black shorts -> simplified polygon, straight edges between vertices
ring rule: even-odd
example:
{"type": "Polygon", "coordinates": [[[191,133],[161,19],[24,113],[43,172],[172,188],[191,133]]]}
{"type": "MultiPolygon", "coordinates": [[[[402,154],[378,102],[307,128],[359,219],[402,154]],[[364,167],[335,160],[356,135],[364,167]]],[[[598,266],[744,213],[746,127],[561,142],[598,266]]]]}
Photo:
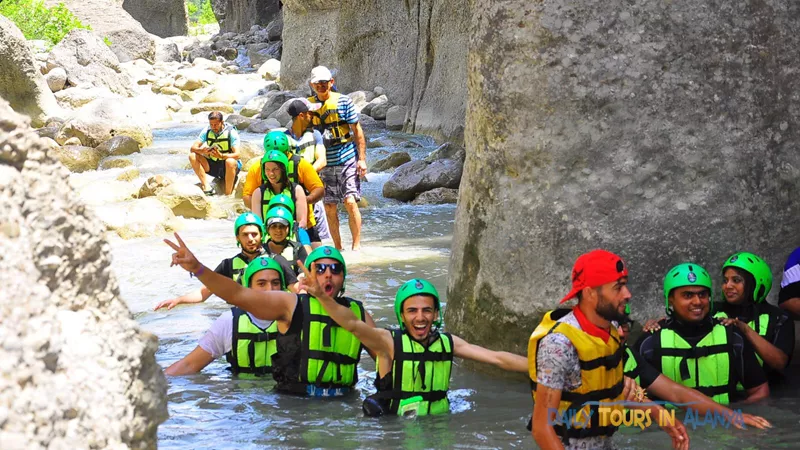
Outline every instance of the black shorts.
{"type": "Polygon", "coordinates": [[[309,239],[309,241],[313,243],[316,242],[321,242],[321,239],[318,232],[317,233],[316,227],[308,227],[310,228],[306,229],[309,239]]]}
{"type": "MultiPolygon", "coordinates": [[[[207,173],[213,177],[218,179],[225,180],[226,171],[225,160],[217,160],[207,159],[209,167],[207,173]]],[[[241,162],[237,160],[237,168],[233,179],[237,178],[241,168],[241,162]]]]}

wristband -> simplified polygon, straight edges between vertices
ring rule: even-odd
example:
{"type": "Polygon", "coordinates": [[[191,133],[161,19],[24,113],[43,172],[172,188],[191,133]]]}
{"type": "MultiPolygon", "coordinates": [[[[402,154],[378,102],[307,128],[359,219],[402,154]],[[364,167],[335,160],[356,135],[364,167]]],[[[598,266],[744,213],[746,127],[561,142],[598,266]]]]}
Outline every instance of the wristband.
{"type": "Polygon", "coordinates": [[[197,277],[201,276],[204,272],[205,267],[201,265],[201,268],[196,272],[191,272],[190,274],[195,277],[197,277]]]}

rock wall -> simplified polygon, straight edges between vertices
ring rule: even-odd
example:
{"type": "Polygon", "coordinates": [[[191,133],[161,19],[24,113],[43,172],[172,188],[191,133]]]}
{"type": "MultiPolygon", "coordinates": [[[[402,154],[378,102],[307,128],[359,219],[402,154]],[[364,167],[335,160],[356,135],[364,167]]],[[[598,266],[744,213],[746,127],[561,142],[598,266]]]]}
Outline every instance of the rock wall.
{"type": "Polygon", "coordinates": [[[185,36],[188,32],[188,25],[185,1],[181,0],[123,0],[122,5],[123,9],[139,22],[146,31],[160,37],[185,36]]]}
{"type": "Polygon", "coordinates": [[[384,87],[391,103],[409,106],[405,131],[423,133],[458,141],[462,140],[466,98],[466,62],[471,0],[420,0],[401,2],[390,0],[377,0],[372,2],[313,0],[286,0],[284,4],[284,23],[281,83],[292,90],[307,82],[312,67],[323,64],[336,71],[335,77],[340,91],[370,90],[376,86],[384,87]]]}
{"type": "Polygon", "coordinates": [[[18,111],[31,117],[35,125],[42,126],[47,116],[58,113],[59,109],[55,98],[38,68],[30,48],[22,33],[15,24],[3,16],[0,16],[0,47],[0,97],[7,98],[13,107],[18,111]]]}
{"type": "Polygon", "coordinates": [[[777,280],[786,255],[800,243],[796,222],[800,209],[800,135],[800,79],[800,4],[787,0],[750,2],[678,1],[672,2],[491,0],[474,11],[468,70],[469,102],[466,125],[466,162],[454,230],[446,318],[449,329],[478,344],[524,352],[527,338],[542,315],[569,291],[571,265],[579,254],[599,246],[617,252],[630,263],[633,316],[638,319],[663,315],[662,277],[672,265],[689,260],[703,264],[714,276],[718,293],[721,263],[732,252],[746,249],[767,258],[777,280]]]}
{"type": "Polygon", "coordinates": [[[156,337],[139,329],[119,294],[118,286],[110,265],[110,247],[103,235],[103,224],[78,200],[78,196],[65,181],[69,172],[50,155],[43,141],[27,127],[26,119],[12,111],[6,102],[0,98],[0,236],[0,315],[2,322],[0,337],[0,433],[2,448],[156,448],[156,427],[167,418],[165,378],[154,357],[158,344],[156,337]]]}
{"type": "Polygon", "coordinates": [[[242,33],[248,31],[254,25],[266,26],[279,15],[280,9],[280,0],[212,0],[212,8],[220,25],[220,32],[229,32],[242,33]]]}

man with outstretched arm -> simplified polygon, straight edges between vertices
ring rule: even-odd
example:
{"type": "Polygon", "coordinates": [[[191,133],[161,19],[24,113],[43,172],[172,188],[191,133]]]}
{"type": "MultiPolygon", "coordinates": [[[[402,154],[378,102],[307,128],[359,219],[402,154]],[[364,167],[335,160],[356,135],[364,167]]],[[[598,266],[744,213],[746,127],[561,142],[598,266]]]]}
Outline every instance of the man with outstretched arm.
{"type": "Polygon", "coordinates": [[[412,279],[400,287],[395,297],[395,312],[400,326],[400,330],[389,330],[372,327],[357,318],[351,309],[338,303],[322,288],[311,274],[317,271],[317,264],[311,263],[310,271],[304,267],[305,277],[301,277],[300,286],[319,300],[329,315],[341,326],[352,333],[377,354],[377,374],[375,384],[379,391],[365,400],[363,408],[365,413],[370,416],[389,414],[405,415],[412,411],[418,415],[449,413],[449,403],[447,397],[453,356],[494,365],[502,369],[525,373],[527,369],[527,358],[507,352],[494,351],[469,343],[454,335],[439,331],[440,302],[437,289],[425,279],[412,279]]]}
{"type": "MultiPolygon", "coordinates": [[[[278,323],[277,352],[272,358],[272,371],[278,392],[316,397],[328,397],[341,396],[352,392],[357,380],[357,366],[360,359],[362,344],[353,334],[337,325],[325,311],[313,295],[273,291],[263,292],[243,287],[229,279],[208,269],[197,260],[177,233],[175,233],[176,243],[164,240],[174,251],[171,265],[178,265],[193,274],[213,293],[227,302],[252,314],[256,319],[273,320],[278,323]]],[[[336,298],[337,302],[346,305],[368,325],[374,327],[374,322],[360,302],[344,296],[345,289],[346,267],[342,256],[334,247],[322,246],[313,251],[306,260],[306,268],[316,262],[313,277],[327,296],[336,298]]]]}

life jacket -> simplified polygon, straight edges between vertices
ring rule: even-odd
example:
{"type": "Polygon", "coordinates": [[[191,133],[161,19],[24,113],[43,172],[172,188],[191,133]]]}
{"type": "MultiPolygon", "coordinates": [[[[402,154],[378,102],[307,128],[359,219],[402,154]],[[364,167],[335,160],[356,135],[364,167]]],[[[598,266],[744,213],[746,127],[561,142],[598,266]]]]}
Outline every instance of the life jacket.
{"type": "Polygon", "coordinates": [[[660,329],[653,352],[654,361],[660,364],[660,372],[674,381],[687,387],[693,388],[711,398],[716,402],[724,405],[730,403],[732,394],[736,392],[736,386],[735,379],[732,375],[732,362],[734,358],[734,352],[732,335],[733,330],[720,324],[715,324],[710,332],[693,346],[669,327],[660,329]]]}
{"type": "Polygon", "coordinates": [[[636,359],[631,349],[626,345],[625,348],[624,367],[623,369],[624,375],[634,380],[637,385],[641,385],[640,380],[640,373],[641,369],[639,367],[636,359]]]}
{"type": "Polygon", "coordinates": [[[309,128],[304,132],[299,140],[294,139],[295,144],[293,153],[311,164],[315,163],[316,157],[315,151],[316,149],[316,140],[313,133],[313,128],[309,128]]]}
{"type": "MultiPolygon", "coordinates": [[[[299,294],[297,307],[303,308],[303,321],[301,333],[295,335],[278,337],[278,351],[273,373],[277,382],[276,388],[280,391],[295,393],[306,393],[307,388],[333,390],[340,388],[352,389],[357,381],[357,366],[361,356],[362,344],[353,334],[341,327],[330,317],[317,299],[306,294],[299,294]],[[296,344],[286,345],[288,339],[299,340],[299,358],[281,354],[281,348],[292,347],[296,344]]],[[[366,315],[362,303],[346,297],[336,299],[339,303],[349,307],[359,320],[363,321],[366,315]]]]}
{"type": "MultiPolygon", "coordinates": [[[[233,128],[230,124],[225,123],[221,132],[217,135],[209,128],[206,135],[206,143],[209,147],[217,144],[220,149],[220,153],[228,153],[232,152],[231,146],[231,138],[230,134],[233,128]]],[[[209,155],[207,158],[218,162],[220,159],[209,155]]]]}
{"type": "MultiPolygon", "coordinates": [[[[297,242],[286,238],[287,244],[283,250],[279,255],[281,256],[289,262],[294,270],[297,271],[297,264],[296,262],[299,258],[298,254],[300,249],[300,244],[297,242]]],[[[268,239],[264,246],[270,256],[276,255],[278,253],[273,253],[270,249],[268,244],[272,239],[268,239]]]]}
{"type": "MultiPolygon", "coordinates": [[[[756,304],[756,314],[752,320],[748,322],[748,326],[761,336],[768,340],[773,336],[775,323],[771,321],[771,317],[769,313],[759,311],[756,304]]],[[[713,317],[723,319],[730,317],[724,312],[718,312],[713,317]]],[[[759,363],[763,368],[763,359],[756,353],[759,363]]]]}
{"type": "Polygon", "coordinates": [[[327,100],[322,102],[314,96],[308,97],[307,100],[313,103],[317,103],[321,102],[321,106],[312,117],[312,125],[323,134],[328,129],[330,136],[330,144],[335,145],[344,144],[352,141],[353,137],[350,131],[350,125],[339,117],[338,110],[338,104],[341,94],[336,92],[331,92],[327,100]]]}
{"type": "Polygon", "coordinates": [[[376,399],[389,399],[389,409],[392,414],[397,414],[401,400],[418,396],[423,399],[418,404],[417,415],[449,413],[449,401],[447,397],[451,372],[454,344],[450,333],[436,333],[431,344],[426,347],[411,338],[405,330],[391,330],[394,342],[394,359],[391,372],[391,387],[387,390],[381,390],[381,384],[377,378],[375,384],[379,391],[376,395],[370,396],[376,399]]]}
{"type": "Polygon", "coordinates": [[[248,266],[249,262],[242,257],[242,252],[232,259],[233,276],[233,280],[238,283],[241,284],[243,280],[243,275],[247,266],[248,266]]]}
{"type": "MultiPolygon", "coordinates": [[[[269,208],[269,202],[275,195],[284,194],[290,197],[292,201],[296,205],[295,189],[296,184],[290,181],[288,186],[285,187],[279,194],[273,193],[268,180],[267,182],[261,185],[260,187],[262,195],[261,203],[262,215],[265,225],[267,221],[266,219],[269,208]]],[[[290,232],[291,237],[287,237],[288,239],[295,240],[295,236],[294,229],[297,227],[291,227],[293,228],[290,232]]],[[[295,216],[293,224],[297,224],[296,216],[295,216]]]]}
{"type": "MultiPolygon", "coordinates": [[[[535,377],[537,351],[539,343],[544,337],[554,332],[562,334],[568,338],[577,351],[581,373],[581,385],[576,390],[563,390],[558,408],[559,416],[576,419],[573,423],[552,425],[555,431],[567,445],[570,438],[577,439],[598,436],[612,436],[617,429],[609,420],[611,414],[599,415],[599,404],[585,405],[586,402],[601,402],[605,408],[623,410],[623,406],[609,404],[624,400],[622,395],[624,387],[623,374],[623,364],[624,348],[620,343],[616,329],[611,326],[608,344],[603,339],[591,335],[567,323],[555,321],[551,316],[552,311],[546,314],[529,339],[528,350],[528,360],[532,371],[531,375],[535,377]],[[584,425],[590,416],[588,427],[584,425]]],[[[530,379],[534,402],[536,401],[536,379],[530,379]]]]}
{"type": "Polygon", "coordinates": [[[231,370],[234,375],[245,374],[257,376],[262,376],[272,372],[272,357],[277,352],[276,341],[278,333],[277,321],[273,321],[271,325],[265,329],[260,328],[252,322],[248,314],[239,308],[232,308],[233,322],[232,346],[231,351],[226,354],[226,359],[231,366],[231,370]]]}

